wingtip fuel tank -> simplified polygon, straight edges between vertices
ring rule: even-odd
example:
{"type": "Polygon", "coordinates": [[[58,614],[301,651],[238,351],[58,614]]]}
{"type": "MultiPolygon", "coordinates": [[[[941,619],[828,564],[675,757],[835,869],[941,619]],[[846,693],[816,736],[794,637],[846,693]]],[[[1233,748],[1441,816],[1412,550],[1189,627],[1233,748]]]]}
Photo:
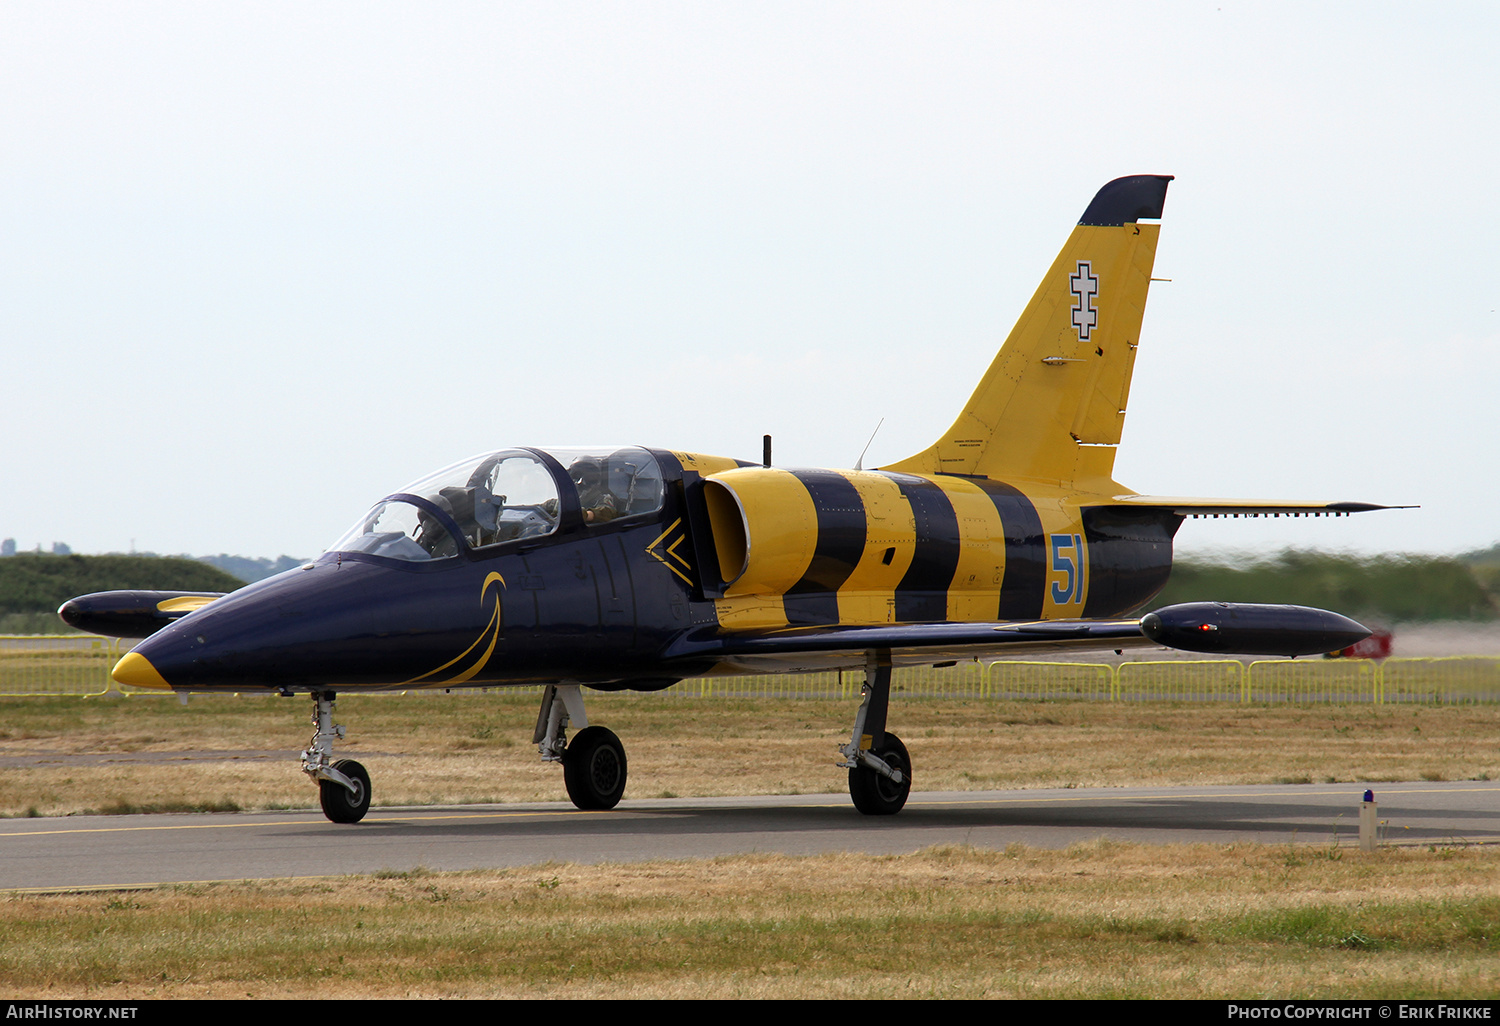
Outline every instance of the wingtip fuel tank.
{"type": "Polygon", "coordinates": [[[1354,620],[1332,611],[1295,605],[1195,602],[1166,606],[1142,617],[1141,632],[1153,641],[1180,650],[1210,654],[1299,656],[1338,651],[1371,635],[1370,630],[1354,620]]]}
{"type": "Polygon", "coordinates": [[[91,633],[122,638],[146,638],[184,616],[222,597],[222,593],[129,590],[121,590],[88,594],[67,600],[57,611],[60,618],[70,627],[91,633]]]}

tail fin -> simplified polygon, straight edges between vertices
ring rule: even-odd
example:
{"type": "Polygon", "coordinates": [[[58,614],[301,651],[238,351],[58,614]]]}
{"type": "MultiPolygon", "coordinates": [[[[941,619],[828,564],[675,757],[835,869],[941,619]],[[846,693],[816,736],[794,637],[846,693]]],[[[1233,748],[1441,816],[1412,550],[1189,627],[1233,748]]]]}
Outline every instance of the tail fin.
{"type": "Polygon", "coordinates": [[[1119,442],[1160,225],[1136,223],[1138,218],[1160,219],[1170,175],[1139,175],[1112,180],[1097,193],[957,420],[944,436],[926,451],[882,469],[921,473],[945,473],[1056,482],[1064,486],[1112,478],[1115,447],[1119,442]]]}

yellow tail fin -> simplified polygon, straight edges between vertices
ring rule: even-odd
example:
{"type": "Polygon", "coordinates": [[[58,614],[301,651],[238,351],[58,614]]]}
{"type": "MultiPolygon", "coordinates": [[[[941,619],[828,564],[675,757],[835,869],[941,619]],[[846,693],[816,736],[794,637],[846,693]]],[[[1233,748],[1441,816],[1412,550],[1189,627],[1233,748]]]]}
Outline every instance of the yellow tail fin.
{"type": "Polygon", "coordinates": [[[925,451],[882,469],[919,473],[945,473],[1054,482],[1063,486],[1103,487],[1112,477],[1115,448],[1120,438],[1160,225],[1138,223],[1139,218],[1160,219],[1169,176],[1143,175],[1112,180],[1097,193],[957,420],[944,436],[925,451]]]}

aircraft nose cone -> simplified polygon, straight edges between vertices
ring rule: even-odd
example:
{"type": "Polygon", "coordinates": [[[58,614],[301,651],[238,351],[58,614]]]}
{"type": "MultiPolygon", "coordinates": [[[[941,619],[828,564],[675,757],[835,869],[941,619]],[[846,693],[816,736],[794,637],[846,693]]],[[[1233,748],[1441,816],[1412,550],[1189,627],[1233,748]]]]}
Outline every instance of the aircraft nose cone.
{"type": "Polygon", "coordinates": [[[135,652],[129,652],[119,660],[111,672],[112,678],[119,684],[142,688],[169,690],[171,686],[145,657],[135,652]]]}

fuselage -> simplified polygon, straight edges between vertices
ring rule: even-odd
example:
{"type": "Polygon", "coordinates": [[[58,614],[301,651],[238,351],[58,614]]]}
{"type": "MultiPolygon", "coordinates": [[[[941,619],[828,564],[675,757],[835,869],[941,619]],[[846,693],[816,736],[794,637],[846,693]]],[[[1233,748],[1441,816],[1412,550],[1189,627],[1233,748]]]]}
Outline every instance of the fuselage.
{"type": "Polygon", "coordinates": [[[499,450],[456,463],[385,497],[314,562],[223,597],[175,592],[104,592],[72,599],[59,611],[69,624],[147,638],[111,672],[119,684],[188,691],[263,688],[313,693],[317,730],[301,760],[331,821],[356,823],[371,806],[369,773],[356,760],[334,760],[334,703],[338,691],[545,684],[534,738],[543,759],[562,762],[568,793],[579,809],[611,809],[624,795],[628,760],[616,734],[586,720],[580,686],[654,691],[691,676],[862,669],[865,688],[844,755],[851,796],[861,813],[886,816],[901,809],[912,786],[910,755],[886,724],[894,668],[1036,651],[1164,644],[1192,652],[1297,655],[1338,650],[1369,635],[1368,629],[1333,612],[1299,607],[1190,601],[1129,619],[1168,580],[1174,535],[1184,515],[1341,515],[1375,507],[1358,503],[1252,501],[1139,496],[1113,481],[1158,234],[1169,175],[1135,175],[1111,181],[1095,195],[953,425],[929,447],[880,470],[790,470],[689,453],[632,447],[499,450]]]}
{"type": "Polygon", "coordinates": [[[712,660],[663,658],[673,641],[689,631],[775,632],[813,626],[1034,620],[1115,616],[1141,606],[1166,582],[1178,517],[1158,510],[1124,510],[1100,496],[956,475],[768,468],[688,453],[622,447],[614,450],[508,450],[467,461],[388,497],[331,549],[308,565],[232,593],[166,627],[136,648],[168,685],[182,689],[471,687],[567,680],[603,687],[653,689],[717,670],[712,660]]]}

